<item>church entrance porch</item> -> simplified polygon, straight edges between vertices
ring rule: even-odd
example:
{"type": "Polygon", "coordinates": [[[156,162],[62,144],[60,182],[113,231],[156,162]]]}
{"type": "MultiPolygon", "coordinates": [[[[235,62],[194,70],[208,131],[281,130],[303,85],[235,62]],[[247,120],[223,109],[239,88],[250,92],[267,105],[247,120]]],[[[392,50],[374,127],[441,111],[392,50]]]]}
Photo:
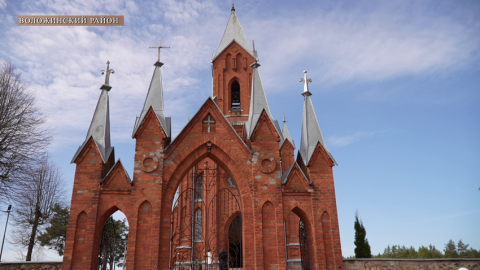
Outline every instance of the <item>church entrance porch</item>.
{"type": "Polygon", "coordinates": [[[177,187],[171,212],[171,229],[169,265],[171,269],[242,269],[243,262],[241,208],[238,191],[231,177],[209,158],[205,158],[188,173],[177,187]]]}

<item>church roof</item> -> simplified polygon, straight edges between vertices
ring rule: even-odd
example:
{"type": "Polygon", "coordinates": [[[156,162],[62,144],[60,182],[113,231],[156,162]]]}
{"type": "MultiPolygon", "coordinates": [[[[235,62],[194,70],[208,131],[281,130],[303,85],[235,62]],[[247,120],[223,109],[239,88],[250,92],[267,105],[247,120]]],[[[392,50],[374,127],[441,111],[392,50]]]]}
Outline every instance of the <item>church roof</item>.
{"type": "Polygon", "coordinates": [[[258,69],[260,65],[256,62],[250,66],[254,67],[253,68],[252,86],[251,95],[251,100],[249,116],[248,120],[246,123],[246,129],[248,138],[250,138],[260,118],[260,117],[264,110],[269,117],[276,129],[281,139],[282,137],[280,130],[279,132],[279,128],[278,121],[275,126],[275,121],[272,116],[269,108],[266,96],[261,79],[258,69]]]}
{"type": "Polygon", "coordinates": [[[93,139],[102,157],[103,162],[105,163],[109,157],[113,149],[111,146],[110,135],[109,105],[108,89],[103,89],[100,95],[87,135],[85,140],[80,147],[79,147],[72,160],[71,163],[73,163],[85,146],[91,137],[93,139]]]}
{"type": "MultiPolygon", "coordinates": [[[[313,154],[316,148],[318,143],[320,143],[329,155],[333,162],[337,165],[333,157],[330,153],[325,144],[313,105],[310,96],[312,95],[308,90],[308,85],[303,89],[306,89],[303,94],[305,96],[304,103],[303,112],[302,127],[300,148],[299,152],[302,158],[306,165],[308,165],[313,154]]],[[[308,84],[308,81],[305,81],[305,84],[308,84]]]]}
{"type": "Polygon", "coordinates": [[[163,90],[162,83],[161,66],[164,65],[160,62],[155,63],[155,67],[154,71],[147,95],[145,101],[143,109],[139,117],[137,117],[135,123],[132,135],[134,137],[138,129],[142,123],[149,109],[152,108],[154,111],[161,125],[165,132],[167,137],[171,137],[171,128],[170,117],[165,117],[164,113],[163,90]]]}
{"type": "Polygon", "coordinates": [[[280,148],[282,147],[283,143],[287,140],[289,140],[293,147],[295,148],[295,145],[293,139],[292,139],[289,131],[285,119],[284,122],[282,132],[282,137],[283,137],[280,142],[280,148]]]}
{"type": "Polygon", "coordinates": [[[249,45],[245,35],[238,19],[235,13],[235,9],[232,8],[232,12],[220,44],[217,50],[212,57],[212,62],[234,41],[236,42],[251,55],[254,56],[254,54],[249,45]]]}

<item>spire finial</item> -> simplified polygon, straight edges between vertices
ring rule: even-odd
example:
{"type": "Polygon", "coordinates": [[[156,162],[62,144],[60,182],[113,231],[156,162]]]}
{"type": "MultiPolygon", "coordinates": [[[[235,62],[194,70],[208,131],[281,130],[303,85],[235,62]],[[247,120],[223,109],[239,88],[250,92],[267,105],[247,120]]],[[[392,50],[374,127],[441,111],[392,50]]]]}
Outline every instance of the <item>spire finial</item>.
{"type": "Polygon", "coordinates": [[[158,66],[162,66],[163,64],[164,63],[160,62],[160,52],[161,48],[170,48],[170,46],[161,46],[161,38],[159,38],[159,45],[157,46],[151,46],[148,48],[158,48],[158,59],[156,63],[153,65],[158,66]]]}
{"type": "Polygon", "coordinates": [[[285,121],[286,118],[284,113],[283,116],[283,123],[286,123],[286,119],[285,121]]]}
{"type": "Polygon", "coordinates": [[[255,61],[251,66],[254,68],[256,68],[260,66],[260,64],[258,62],[258,57],[257,53],[255,49],[255,44],[253,39],[252,41],[253,50],[254,56],[254,61],[255,61]]]}
{"type": "Polygon", "coordinates": [[[106,65],[107,63],[107,67],[106,70],[103,70],[102,69],[101,74],[104,75],[105,80],[103,85],[100,88],[100,89],[109,91],[112,87],[109,84],[109,76],[114,73],[114,71],[113,69],[109,69],[109,65],[110,63],[107,59],[106,65]]]}
{"type": "Polygon", "coordinates": [[[232,6],[231,11],[234,12],[235,11],[234,4],[234,0],[232,0],[232,6]]]}
{"type": "Polygon", "coordinates": [[[302,94],[302,95],[307,96],[308,96],[312,95],[309,90],[308,84],[310,83],[308,82],[312,82],[312,79],[307,79],[307,71],[305,70],[303,72],[304,74],[304,78],[302,78],[301,77],[300,82],[304,82],[304,90],[302,94]]]}

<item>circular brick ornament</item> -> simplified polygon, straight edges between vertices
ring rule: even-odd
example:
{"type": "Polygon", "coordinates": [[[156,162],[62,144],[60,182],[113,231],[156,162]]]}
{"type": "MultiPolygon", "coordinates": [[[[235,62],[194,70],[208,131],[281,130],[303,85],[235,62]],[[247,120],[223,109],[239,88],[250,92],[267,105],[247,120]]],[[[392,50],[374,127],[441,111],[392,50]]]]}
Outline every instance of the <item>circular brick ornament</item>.
{"type": "Polygon", "coordinates": [[[143,161],[142,162],[141,170],[148,173],[152,172],[158,167],[159,163],[159,161],[157,157],[145,157],[143,161]]]}
{"type": "Polygon", "coordinates": [[[238,48],[235,46],[234,45],[231,49],[231,51],[236,52],[238,51],[238,48]]]}
{"type": "Polygon", "coordinates": [[[260,160],[260,165],[259,163],[260,171],[262,171],[264,173],[271,173],[276,169],[277,163],[275,159],[276,158],[270,157],[271,158],[262,157],[258,160],[260,160]]]}

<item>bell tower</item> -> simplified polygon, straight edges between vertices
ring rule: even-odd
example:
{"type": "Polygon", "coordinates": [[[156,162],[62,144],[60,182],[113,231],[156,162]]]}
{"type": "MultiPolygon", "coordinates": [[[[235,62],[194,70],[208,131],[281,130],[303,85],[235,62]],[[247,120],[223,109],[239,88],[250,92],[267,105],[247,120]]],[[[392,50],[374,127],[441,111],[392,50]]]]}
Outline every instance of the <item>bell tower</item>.
{"type": "Polygon", "coordinates": [[[255,61],[255,56],[254,52],[250,47],[235,12],[235,8],[232,5],[231,14],[228,23],[217,51],[213,54],[212,58],[213,94],[214,100],[227,119],[239,134],[242,132],[244,123],[248,120],[250,106],[253,68],[251,66],[255,61]]]}

